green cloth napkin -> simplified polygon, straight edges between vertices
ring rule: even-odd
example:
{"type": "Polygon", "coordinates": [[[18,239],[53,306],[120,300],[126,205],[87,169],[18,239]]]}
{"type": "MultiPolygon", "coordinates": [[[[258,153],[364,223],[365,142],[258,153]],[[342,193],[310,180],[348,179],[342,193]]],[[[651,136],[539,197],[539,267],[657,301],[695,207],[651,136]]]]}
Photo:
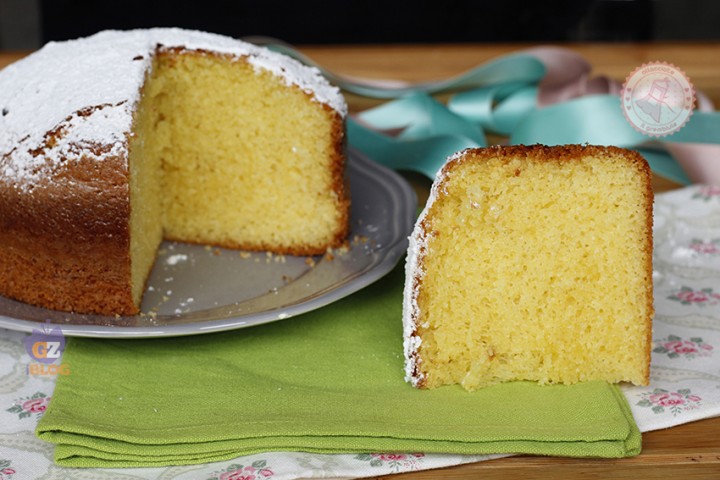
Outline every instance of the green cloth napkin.
{"type": "Polygon", "coordinates": [[[280,322],[228,332],[188,337],[136,340],[70,339],[62,361],[70,366],[70,375],[59,376],[51,403],[35,431],[40,438],[56,444],[55,459],[59,465],[79,467],[121,467],[177,465],[218,461],[265,451],[299,451],[329,453],[409,452],[478,454],[513,453],[566,456],[623,457],[640,453],[641,436],[624,397],[617,387],[600,381],[568,386],[540,386],[526,382],[504,384],[469,393],[457,386],[418,391],[403,381],[401,313],[403,274],[400,266],[381,281],[330,306],[280,322]]]}

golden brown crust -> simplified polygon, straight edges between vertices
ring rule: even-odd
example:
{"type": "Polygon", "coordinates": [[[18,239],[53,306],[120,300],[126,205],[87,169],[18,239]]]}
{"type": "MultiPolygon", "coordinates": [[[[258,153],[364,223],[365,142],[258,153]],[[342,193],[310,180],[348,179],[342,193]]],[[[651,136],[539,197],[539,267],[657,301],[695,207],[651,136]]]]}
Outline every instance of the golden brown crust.
{"type": "MultiPolygon", "coordinates": [[[[53,245],[43,242],[43,249],[30,249],[10,244],[7,237],[2,235],[0,241],[4,244],[0,250],[0,280],[3,284],[2,291],[3,295],[23,302],[61,311],[90,313],[104,315],[132,315],[138,313],[138,309],[133,303],[129,285],[125,280],[129,275],[129,259],[126,253],[113,244],[105,245],[97,244],[95,249],[89,249],[84,245],[68,245],[58,242],[53,245]]],[[[17,236],[13,239],[37,248],[38,238],[17,236]]]]}
{"type": "MultiPolygon", "coordinates": [[[[455,164],[470,161],[474,159],[480,160],[500,157],[507,158],[528,157],[539,161],[560,162],[572,162],[590,156],[606,157],[611,156],[622,156],[632,161],[640,171],[649,176],[651,172],[646,161],[640,154],[635,151],[613,146],[573,145],[567,145],[547,146],[539,145],[530,145],[494,146],[483,148],[475,148],[467,149],[443,167],[442,172],[448,172],[455,168],[455,164]]],[[[650,184],[649,191],[652,199],[652,189],[650,184]]]]}
{"type": "Polygon", "coordinates": [[[332,165],[332,183],[331,188],[336,193],[338,208],[341,214],[335,235],[329,246],[333,248],[341,247],[346,243],[349,232],[350,198],[348,182],[345,176],[347,169],[347,151],[346,132],[345,122],[338,112],[335,111],[328,106],[324,105],[325,110],[333,117],[333,123],[334,127],[332,133],[333,150],[332,165]]]}
{"type": "MultiPolygon", "coordinates": [[[[652,275],[653,271],[652,261],[653,243],[653,234],[648,234],[645,239],[646,244],[642,247],[646,258],[645,270],[647,277],[646,281],[650,286],[647,293],[647,308],[649,313],[646,319],[647,338],[646,341],[646,368],[644,385],[650,385],[650,371],[652,340],[652,319],[654,315],[654,307],[652,275]]],[[[648,163],[637,152],[630,151],[641,169],[644,176],[645,189],[644,193],[646,226],[648,232],[653,232],[653,216],[654,194],[652,188],[652,174],[648,163]]]]}
{"type": "Polygon", "coordinates": [[[34,187],[31,194],[24,194],[12,188],[0,188],[0,294],[22,301],[58,310],[108,315],[137,313],[138,309],[133,303],[129,283],[130,270],[128,217],[129,207],[127,176],[124,159],[111,157],[104,162],[83,159],[66,161],[66,168],[52,177],[41,180],[34,187]]]}

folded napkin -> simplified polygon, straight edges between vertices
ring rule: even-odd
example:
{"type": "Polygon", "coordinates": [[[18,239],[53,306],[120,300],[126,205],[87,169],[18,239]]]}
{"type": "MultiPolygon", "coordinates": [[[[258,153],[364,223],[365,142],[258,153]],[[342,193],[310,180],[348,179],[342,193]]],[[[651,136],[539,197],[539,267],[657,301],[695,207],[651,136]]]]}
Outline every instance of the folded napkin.
{"type": "Polygon", "coordinates": [[[120,467],[176,465],[218,461],[265,451],[299,451],[329,453],[409,452],[478,454],[493,453],[519,453],[566,456],[621,457],[639,454],[641,438],[626,401],[616,386],[597,381],[571,386],[540,386],[526,382],[504,384],[469,393],[456,386],[424,391],[415,389],[403,381],[401,310],[403,275],[400,267],[373,286],[322,309],[287,320],[237,331],[178,338],[128,340],[70,339],[62,361],[70,366],[70,375],[59,376],[53,398],[37,428],[38,437],[56,444],[55,459],[59,465],[81,467],[120,467]]]}

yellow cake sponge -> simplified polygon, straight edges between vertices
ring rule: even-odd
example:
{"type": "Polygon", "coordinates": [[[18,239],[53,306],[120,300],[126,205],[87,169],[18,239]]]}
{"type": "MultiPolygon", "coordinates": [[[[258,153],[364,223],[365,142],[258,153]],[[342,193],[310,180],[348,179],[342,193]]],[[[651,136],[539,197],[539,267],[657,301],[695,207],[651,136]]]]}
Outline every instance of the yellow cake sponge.
{"type": "Polygon", "coordinates": [[[569,145],[565,146],[519,146],[464,150],[451,157],[435,179],[429,200],[413,231],[407,262],[403,318],[407,381],[422,389],[457,383],[470,390],[502,382],[524,380],[548,384],[601,380],[648,385],[653,307],[652,280],[652,203],[651,174],[646,161],[637,152],[611,147],[569,145]]]}

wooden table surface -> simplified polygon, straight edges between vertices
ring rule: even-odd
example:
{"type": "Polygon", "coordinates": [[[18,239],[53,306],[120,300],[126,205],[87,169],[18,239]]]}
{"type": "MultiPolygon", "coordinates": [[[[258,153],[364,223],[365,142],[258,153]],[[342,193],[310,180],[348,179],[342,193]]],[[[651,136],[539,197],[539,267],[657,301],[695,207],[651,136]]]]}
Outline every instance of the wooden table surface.
{"type": "MultiPolygon", "coordinates": [[[[380,477],[396,480],[417,480],[471,478],[493,479],[506,478],[551,478],[618,479],[638,477],[642,480],[654,478],[668,478],[672,475],[681,475],[683,479],[720,479],[720,417],[643,434],[643,452],[637,457],[626,459],[574,459],[518,456],[442,469],[380,477]]],[[[321,65],[337,73],[369,78],[414,81],[436,80],[456,75],[498,56],[533,46],[520,44],[466,45],[433,45],[329,46],[300,48],[303,52],[321,65]]],[[[703,92],[720,107],[720,43],[654,43],[650,44],[573,44],[561,45],[579,53],[593,65],[593,75],[606,75],[621,81],[637,66],[652,61],[666,61],[682,69],[690,78],[696,89],[703,92]]],[[[348,96],[351,113],[375,106],[379,101],[348,96]]],[[[0,68],[24,56],[27,52],[0,52],[0,68]]],[[[654,178],[655,192],[666,191],[679,186],[661,178],[654,178]]],[[[420,179],[413,179],[420,191],[426,186],[420,179]]]]}

